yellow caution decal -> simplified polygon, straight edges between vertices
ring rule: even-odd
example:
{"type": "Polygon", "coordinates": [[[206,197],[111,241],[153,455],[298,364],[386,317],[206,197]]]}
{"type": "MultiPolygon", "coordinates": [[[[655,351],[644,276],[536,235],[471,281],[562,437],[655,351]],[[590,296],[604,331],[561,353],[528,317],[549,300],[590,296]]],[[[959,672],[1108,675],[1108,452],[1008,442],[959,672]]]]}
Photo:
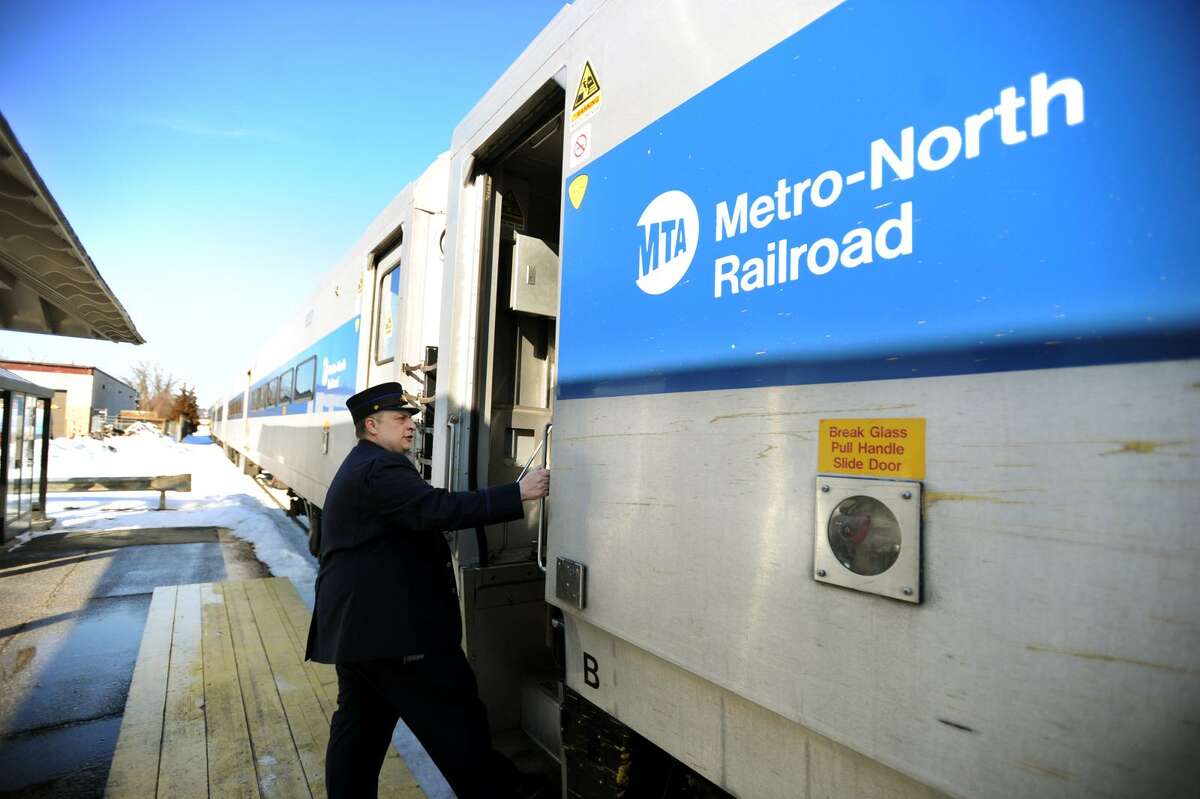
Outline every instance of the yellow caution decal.
{"type": "Polygon", "coordinates": [[[581,204],[587,189],[588,183],[588,174],[580,174],[571,181],[568,187],[568,197],[571,204],[574,209],[578,210],[581,204]]]}
{"type": "Polygon", "coordinates": [[[594,70],[589,61],[585,61],[584,67],[576,93],[570,116],[570,128],[573,130],[596,114],[600,107],[601,101],[601,92],[599,83],[594,70]]]}
{"type": "Polygon", "coordinates": [[[578,110],[590,99],[600,91],[600,87],[595,75],[594,71],[589,61],[585,63],[573,105],[573,110],[578,110]]]}

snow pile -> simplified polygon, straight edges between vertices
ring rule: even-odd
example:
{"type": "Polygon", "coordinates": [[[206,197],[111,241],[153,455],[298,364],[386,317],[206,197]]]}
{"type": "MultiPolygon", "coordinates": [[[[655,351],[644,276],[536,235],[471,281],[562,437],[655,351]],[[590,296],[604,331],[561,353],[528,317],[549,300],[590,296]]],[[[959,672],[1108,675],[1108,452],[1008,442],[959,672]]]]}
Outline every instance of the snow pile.
{"type": "Polygon", "coordinates": [[[177,443],[159,433],[152,426],[144,425],[148,430],[131,435],[110,437],[102,440],[85,437],[71,439],[63,438],[52,439],[50,447],[48,473],[51,478],[103,476],[148,476],[186,473],[192,470],[192,458],[195,446],[177,443]]]}
{"type": "Polygon", "coordinates": [[[22,543],[35,535],[65,532],[205,526],[221,526],[254,545],[256,557],[276,576],[289,577],[310,605],[317,563],[308,553],[306,535],[267,495],[259,485],[226,458],[221,448],[210,444],[208,437],[193,436],[178,444],[146,424],[147,430],[101,440],[85,438],[51,440],[48,469],[50,478],[136,476],[192,474],[191,493],[167,492],[167,511],[157,511],[159,494],[151,491],[137,492],[53,493],[47,495],[47,515],[56,521],[53,527],[41,533],[28,533],[18,538],[22,543]]]}
{"type": "Polygon", "coordinates": [[[161,431],[157,426],[144,422],[139,421],[133,423],[123,431],[127,435],[148,434],[158,436],[161,431]]]}

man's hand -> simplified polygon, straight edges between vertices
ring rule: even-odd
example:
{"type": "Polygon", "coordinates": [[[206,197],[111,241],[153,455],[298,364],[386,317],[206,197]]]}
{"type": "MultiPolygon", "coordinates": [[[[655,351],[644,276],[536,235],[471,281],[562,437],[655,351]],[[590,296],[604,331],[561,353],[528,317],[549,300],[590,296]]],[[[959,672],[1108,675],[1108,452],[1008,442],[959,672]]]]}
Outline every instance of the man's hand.
{"type": "Polygon", "coordinates": [[[531,470],[519,481],[521,501],[541,499],[549,494],[550,472],[544,468],[539,467],[531,470]]]}

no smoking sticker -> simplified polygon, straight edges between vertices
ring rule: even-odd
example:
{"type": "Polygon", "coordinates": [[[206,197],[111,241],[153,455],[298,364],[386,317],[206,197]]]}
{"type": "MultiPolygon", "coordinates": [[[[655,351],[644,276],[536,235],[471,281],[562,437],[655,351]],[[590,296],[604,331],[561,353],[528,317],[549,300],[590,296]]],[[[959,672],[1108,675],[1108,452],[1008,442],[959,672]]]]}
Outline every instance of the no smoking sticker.
{"type": "Polygon", "coordinates": [[[592,129],[590,123],[570,134],[570,143],[569,168],[573,169],[590,159],[592,151],[592,129]]]}

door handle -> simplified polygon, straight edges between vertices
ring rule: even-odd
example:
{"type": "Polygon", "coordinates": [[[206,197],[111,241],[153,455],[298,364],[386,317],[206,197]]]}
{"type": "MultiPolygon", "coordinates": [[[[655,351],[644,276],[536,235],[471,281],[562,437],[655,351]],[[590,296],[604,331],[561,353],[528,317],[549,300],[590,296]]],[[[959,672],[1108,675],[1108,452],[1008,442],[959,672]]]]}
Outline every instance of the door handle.
{"type": "MultiPolygon", "coordinates": [[[[546,572],[546,560],[544,549],[546,543],[547,521],[547,509],[546,498],[542,497],[540,507],[536,557],[538,565],[542,572],[546,572]]],[[[552,431],[553,423],[547,423],[543,439],[544,445],[542,463],[542,468],[549,468],[550,438],[552,431]]]]}
{"type": "Polygon", "coordinates": [[[448,448],[446,470],[444,485],[447,490],[453,490],[452,482],[454,478],[458,446],[458,427],[460,419],[459,415],[453,414],[448,417],[446,423],[446,427],[449,433],[448,438],[448,448]]]}

